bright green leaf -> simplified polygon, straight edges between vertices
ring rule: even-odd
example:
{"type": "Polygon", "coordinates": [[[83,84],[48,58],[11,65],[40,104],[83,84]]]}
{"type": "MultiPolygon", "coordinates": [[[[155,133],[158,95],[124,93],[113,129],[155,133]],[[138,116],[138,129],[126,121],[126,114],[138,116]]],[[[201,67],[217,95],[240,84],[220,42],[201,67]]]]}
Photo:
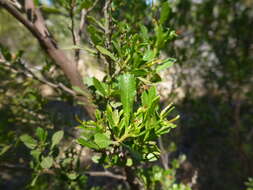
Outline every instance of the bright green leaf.
{"type": "Polygon", "coordinates": [[[36,135],[40,140],[41,141],[46,141],[47,136],[47,132],[42,128],[38,127],[36,130],[36,135]]]}
{"type": "Polygon", "coordinates": [[[112,142],[106,135],[101,133],[97,133],[96,135],[95,133],[94,139],[95,143],[100,147],[98,148],[104,149],[102,148],[107,148],[111,143],[112,145],[112,142]]]}
{"type": "Polygon", "coordinates": [[[11,145],[5,145],[1,150],[0,152],[0,156],[7,152],[11,147],[11,145]]]}
{"type": "Polygon", "coordinates": [[[159,64],[156,68],[156,71],[159,72],[168,68],[172,66],[176,61],[177,60],[173,58],[170,58],[166,59],[163,63],[159,64]]]}
{"type": "Polygon", "coordinates": [[[21,136],[20,139],[25,145],[26,146],[31,149],[34,149],[37,145],[37,141],[30,136],[26,134],[25,134],[21,136]]]}
{"type": "Polygon", "coordinates": [[[61,129],[61,131],[57,131],[57,132],[53,134],[52,139],[52,143],[51,147],[52,149],[55,145],[59,144],[64,135],[64,133],[61,129]]]}
{"type": "Polygon", "coordinates": [[[75,180],[78,176],[76,173],[72,172],[72,173],[67,174],[68,178],[71,180],[75,180]]]}
{"type": "Polygon", "coordinates": [[[93,83],[96,89],[101,95],[106,96],[108,95],[106,87],[106,85],[105,85],[94,77],[93,78],[93,83]]]}
{"type": "Polygon", "coordinates": [[[91,141],[85,140],[84,138],[80,138],[76,141],[83,146],[93,149],[99,149],[98,145],[97,145],[91,141]]]}
{"type": "Polygon", "coordinates": [[[41,163],[40,164],[42,168],[46,169],[50,168],[53,164],[53,158],[51,157],[44,157],[41,163]]]}
{"type": "Polygon", "coordinates": [[[120,95],[121,101],[123,105],[124,115],[126,118],[127,126],[132,112],[133,110],[133,105],[136,93],[136,80],[134,76],[135,75],[130,74],[126,73],[128,74],[124,74],[119,77],[119,81],[120,95]]]}
{"type": "Polygon", "coordinates": [[[126,166],[127,166],[131,167],[133,164],[133,160],[131,158],[127,158],[126,166]]]}
{"type": "Polygon", "coordinates": [[[98,45],[96,47],[99,51],[101,53],[104,55],[106,55],[110,57],[113,61],[116,61],[117,59],[112,53],[103,47],[98,45]]]}
{"type": "Polygon", "coordinates": [[[30,152],[30,153],[35,160],[38,161],[39,161],[39,159],[41,152],[37,149],[33,150],[30,152]]]}
{"type": "Polygon", "coordinates": [[[147,51],[146,51],[143,57],[143,60],[146,61],[150,61],[154,59],[155,57],[156,56],[154,51],[153,50],[149,50],[147,51]]]}

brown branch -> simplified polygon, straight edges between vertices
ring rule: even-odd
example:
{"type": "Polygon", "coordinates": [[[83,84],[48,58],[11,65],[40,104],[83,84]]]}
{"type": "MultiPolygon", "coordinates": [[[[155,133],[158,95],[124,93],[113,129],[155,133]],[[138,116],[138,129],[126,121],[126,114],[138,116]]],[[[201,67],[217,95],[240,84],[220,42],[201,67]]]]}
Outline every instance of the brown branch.
{"type": "MultiPolygon", "coordinates": [[[[122,180],[125,181],[126,179],[126,177],[121,175],[112,173],[113,172],[105,171],[88,171],[83,173],[86,175],[97,177],[108,177],[113,178],[118,180],[122,180]]],[[[4,169],[17,170],[21,170],[27,172],[32,172],[33,170],[33,169],[23,165],[13,164],[4,163],[6,164],[0,164],[0,168],[4,169]]],[[[51,169],[44,169],[46,170],[42,171],[42,174],[48,174],[55,175],[55,171],[51,169]]]]}
{"type": "Polygon", "coordinates": [[[115,174],[108,171],[88,171],[90,172],[86,172],[84,173],[90,176],[94,176],[96,177],[100,176],[105,177],[109,177],[114,178],[120,180],[126,180],[126,177],[121,175],[115,174]]]}
{"type": "MultiPolygon", "coordinates": [[[[78,72],[76,64],[66,56],[64,52],[58,48],[56,43],[52,36],[49,33],[46,26],[43,18],[39,9],[34,7],[33,0],[26,0],[25,5],[26,3],[26,10],[31,13],[30,18],[32,20],[29,20],[22,15],[9,1],[5,0],[0,0],[0,5],[4,8],[13,16],[26,27],[39,42],[43,49],[56,64],[60,66],[64,73],[70,81],[72,86],[76,86],[80,88],[84,91],[88,91],[86,87],[83,83],[82,78],[79,72],[78,72]]],[[[95,106],[91,102],[92,97],[89,94],[88,97],[82,97],[81,101],[84,102],[87,111],[90,117],[94,119],[95,106]]]]}
{"type": "Polygon", "coordinates": [[[20,72],[24,74],[27,78],[31,78],[38,81],[39,82],[47,85],[51,87],[57,89],[55,90],[60,89],[68,93],[73,96],[75,96],[77,95],[76,92],[64,85],[65,84],[60,83],[56,84],[48,80],[44,77],[42,76],[38,76],[33,70],[28,67],[26,63],[22,60],[19,60],[19,64],[22,66],[22,70],[21,71],[16,68],[12,66],[12,64],[3,59],[0,59],[0,63],[5,64],[3,65],[9,69],[7,70],[9,70],[14,73],[18,73],[20,72]]]}

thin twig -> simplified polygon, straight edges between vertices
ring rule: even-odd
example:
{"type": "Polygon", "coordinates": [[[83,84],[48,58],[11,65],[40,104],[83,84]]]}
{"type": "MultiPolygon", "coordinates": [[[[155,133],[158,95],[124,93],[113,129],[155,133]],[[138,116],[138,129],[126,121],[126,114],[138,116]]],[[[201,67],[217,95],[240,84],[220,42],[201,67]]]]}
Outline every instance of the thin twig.
{"type": "MultiPolygon", "coordinates": [[[[81,39],[82,35],[84,32],[86,27],[85,26],[86,22],[86,18],[89,13],[93,10],[98,2],[98,0],[95,0],[92,6],[87,9],[83,9],[81,10],[80,21],[79,28],[77,33],[76,38],[77,45],[80,45],[81,43],[81,39]]],[[[76,59],[79,60],[80,58],[80,49],[78,49],[80,48],[76,49],[75,54],[76,59]]]]}
{"type": "MultiPolygon", "coordinates": [[[[111,173],[113,172],[105,171],[88,171],[83,173],[86,175],[97,177],[108,177],[113,178],[119,180],[126,180],[126,177],[122,175],[111,173]]],[[[30,172],[34,171],[33,170],[33,169],[22,165],[12,164],[5,163],[0,165],[0,168],[4,169],[19,170],[30,172]]],[[[47,169],[43,171],[42,174],[48,174],[55,175],[55,171],[51,169],[47,169]]]]}
{"type": "MultiPolygon", "coordinates": [[[[33,70],[29,68],[25,62],[26,61],[20,60],[19,61],[20,65],[21,65],[23,70],[21,71],[26,77],[32,78],[44,84],[46,84],[51,87],[56,89],[60,89],[59,88],[68,93],[74,96],[76,96],[76,92],[69,88],[63,84],[62,83],[56,84],[49,81],[44,77],[42,76],[39,77],[33,70]]],[[[15,72],[20,72],[17,68],[12,67],[12,64],[9,63],[3,60],[0,60],[0,63],[4,64],[5,66],[9,68],[10,71],[15,72]]]]}
{"type": "MultiPolygon", "coordinates": [[[[72,1],[74,0],[70,1],[70,7],[69,14],[71,21],[70,32],[71,30],[73,44],[74,46],[78,45],[77,42],[77,37],[78,39],[75,29],[75,24],[74,11],[76,6],[74,1],[72,1]]],[[[76,52],[77,50],[76,49],[74,50],[75,54],[75,60],[76,64],[78,63],[79,59],[79,57],[77,57],[76,52]]]]}
{"type": "Polygon", "coordinates": [[[101,176],[114,178],[120,180],[126,180],[126,177],[122,175],[112,173],[108,171],[88,171],[90,172],[86,172],[84,173],[90,176],[101,176]]]}
{"type": "Polygon", "coordinates": [[[164,168],[165,169],[166,169],[167,171],[169,162],[168,157],[168,155],[164,147],[162,137],[159,137],[158,141],[159,145],[159,147],[161,150],[161,161],[164,168]]]}
{"type": "MultiPolygon", "coordinates": [[[[111,43],[112,27],[112,20],[111,13],[112,11],[111,6],[112,0],[106,0],[103,10],[104,12],[105,24],[104,28],[105,32],[106,42],[105,41],[106,48],[110,50],[111,48],[111,43]]],[[[111,77],[112,76],[114,71],[113,68],[113,62],[110,58],[106,57],[105,57],[108,64],[108,73],[111,77]]]]}

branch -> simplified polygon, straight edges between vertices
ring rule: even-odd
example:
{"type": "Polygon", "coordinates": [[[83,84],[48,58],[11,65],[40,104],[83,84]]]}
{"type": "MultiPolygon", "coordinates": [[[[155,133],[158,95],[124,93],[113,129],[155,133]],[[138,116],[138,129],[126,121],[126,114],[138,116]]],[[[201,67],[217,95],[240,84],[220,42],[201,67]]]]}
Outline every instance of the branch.
{"type": "MultiPolygon", "coordinates": [[[[85,31],[85,27],[86,19],[87,15],[93,10],[98,2],[98,0],[95,0],[95,1],[92,6],[87,9],[82,9],[81,12],[80,20],[79,29],[77,33],[76,39],[77,43],[77,45],[80,45],[81,41],[81,37],[84,31],[85,31]]],[[[80,49],[76,49],[75,54],[76,59],[80,60],[80,49]]]]}
{"type": "Polygon", "coordinates": [[[90,172],[86,172],[84,173],[90,176],[97,176],[95,177],[100,176],[109,177],[114,178],[120,180],[124,180],[125,182],[126,178],[126,177],[121,175],[115,174],[108,171],[88,171],[90,172]]]}
{"type": "MultiPolygon", "coordinates": [[[[66,56],[64,52],[58,48],[56,43],[52,36],[49,33],[46,26],[43,18],[39,9],[34,7],[33,0],[27,0],[25,1],[27,13],[30,13],[30,21],[22,15],[9,1],[5,0],[0,0],[0,5],[4,8],[20,22],[28,29],[39,42],[42,48],[56,64],[60,66],[64,73],[70,81],[72,86],[76,86],[87,92],[88,91],[87,87],[83,83],[82,78],[79,72],[78,72],[76,64],[66,56]]],[[[84,102],[87,111],[90,117],[94,119],[95,106],[91,102],[92,98],[90,94],[86,97],[82,97],[81,101],[84,102]]]]}
{"type": "MultiPolygon", "coordinates": [[[[77,41],[77,35],[75,29],[75,24],[74,11],[76,4],[75,6],[75,1],[71,0],[73,1],[70,1],[70,7],[69,14],[71,21],[70,32],[71,30],[73,45],[75,46],[80,44],[77,41]]],[[[77,50],[74,50],[75,54],[75,60],[76,64],[78,63],[79,59],[79,58],[76,53],[77,50]]]]}
{"type": "MultiPolygon", "coordinates": [[[[97,177],[108,177],[113,178],[119,180],[126,180],[126,177],[121,175],[112,173],[108,171],[88,171],[83,173],[86,175],[97,177]]],[[[34,170],[30,168],[22,165],[18,165],[5,163],[0,165],[0,168],[4,169],[19,170],[25,171],[27,172],[31,172],[34,170]]],[[[55,172],[53,170],[47,169],[42,172],[42,174],[48,174],[55,175],[55,172]]]]}
{"type": "MultiPolygon", "coordinates": [[[[104,11],[105,25],[104,27],[106,40],[105,44],[107,49],[110,49],[111,47],[111,39],[112,31],[112,27],[111,22],[112,24],[111,11],[111,6],[112,0],[106,0],[103,10],[104,11]]],[[[110,58],[106,57],[105,57],[108,64],[108,73],[111,77],[113,75],[114,71],[113,61],[110,58]]]]}
{"type": "MultiPolygon", "coordinates": [[[[77,95],[76,92],[66,86],[62,83],[56,84],[51,82],[44,77],[42,76],[38,76],[33,70],[29,68],[25,62],[26,61],[20,60],[19,59],[19,64],[22,66],[23,70],[21,72],[27,77],[32,78],[44,84],[46,84],[51,87],[57,89],[61,88],[60,89],[68,93],[73,96],[75,96],[77,95]]],[[[5,64],[8,62],[2,62],[2,60],[0,60],[0,63],[3,63],[13,71],[19,72],[17,68],[11,67],[11,64],[5,64]]]]}
{"type": "Polygon", "coordinates": [[[161,161],[164,168],[166,171],[168,168],[169,161],[168,158],[168,154],[164,147],[162,137],[159,137],[158,141],[159,145],[159,147],[161,150],[161,161]]]}

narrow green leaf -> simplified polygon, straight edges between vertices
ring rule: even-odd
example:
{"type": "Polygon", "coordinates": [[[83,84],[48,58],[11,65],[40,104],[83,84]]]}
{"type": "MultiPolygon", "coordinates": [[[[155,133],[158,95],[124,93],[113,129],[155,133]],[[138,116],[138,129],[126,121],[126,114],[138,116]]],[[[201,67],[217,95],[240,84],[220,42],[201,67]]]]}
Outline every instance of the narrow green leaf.
{"type": "Polygon", "coordinates": [[[42,162],[40,164],[42,168],[47,169],[51,167],[53,163],[53,158],[51,157],[47,157],[43,158],[42,162]]]}
{"type": "Polygon", "coordinates": [[[96,47],[99,51],[101,53],[104,55],[106,55],[110,57],[113,61],[116,61],[117,59],[112,53],[103,47],[98,45],[96,47]]]}
{"type": "Polygon", "coordinates": [[[98,145],[97,145],[94,143],[90,141],[84,139],[84,138],[80,138],[76,141],[83,146],[93,149],[99,149],[98,145]]]}
{"type": "Polygon", "coordinates": [[[134,76],[135,75],[130,74],[126,73],[128,74],[124,74],[119,77],[119,81],[120,95],[121,101],[123,105],[124,115],[126,118],[127,126],[132,112],[133,110],[133,105],[136,93],[136,80],[134,76]]]}
{"type": "Polygon", "coordinates": [[[7,152],[11,147],[11,145],[5,145],[0,151],[0,156],[7,152]]]}
{"type": "Polygon", "coordinates": [[[93,78],[93,83],[97,91],[103,96],[107,96],[108,95],[107,90],[105,87],[105,85],[94,77],[93,78]]]}
{"type": "Polygon", "coordinates": [[[162,3],[161,14],[160,15],[160,19],[159,20],[161,24],[165,24],[164,23],[168,18],[170,11],[170,9],[169,2],[165,1],[167,2],[162,3]]]}
{"type": "Polygon", "coordinates": [[[52,149],[55,145],[59,144],[64,135],[64,133],[61,129],[61,131],[58,131],[55,133],[54,134],[52,137],[52,143],[51,147],[52,149]]]}
{"type": "Polygon", "coordinates": [[[21,136],[20,139],[25,145],[26,146],[30,149],[34,149],[37,145],[37,141],[30,136],[26,134],[25,134],[21,136]]]}
{"type": "Polygon", "coordinates": [[[165,60],[164,59],[163,63],[159,64],[156,68],[156,72],[159,72],[168,68],[172,66],[176,61],[177,60],[173,58],[169,58],[165,60]]]}
{"type": "Polygon", "coordinates": [[[37,180],[39,176],[39,172],[33,179],[31,183],[32,188],[36,183],[37,180]]]}
{"type": "Polygon", "coordinates": [[[106,110],[106,116],[109,123],[111,127],[114,127],[115,125],[113,118],[113,113],[112,109],[110,105],[107,105],[106,110]]]}

